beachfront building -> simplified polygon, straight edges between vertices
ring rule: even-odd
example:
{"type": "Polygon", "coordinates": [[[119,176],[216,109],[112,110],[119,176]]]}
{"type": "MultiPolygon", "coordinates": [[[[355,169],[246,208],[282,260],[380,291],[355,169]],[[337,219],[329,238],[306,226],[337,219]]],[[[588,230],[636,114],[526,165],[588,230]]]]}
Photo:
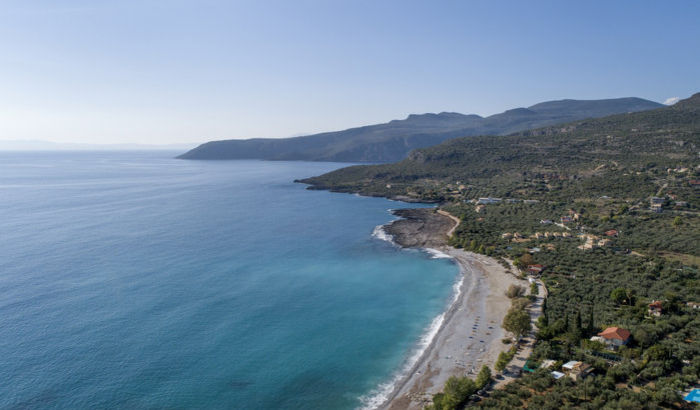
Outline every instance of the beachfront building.
{"type": "Polygon", "coordinates": [[[629,341],[631,334],[629,330],[623,328],[615,327],[610,327],[597,334],[604,340],[607,347],[615,350],[616,349],[623,345],[626,345],[629,341]]]}

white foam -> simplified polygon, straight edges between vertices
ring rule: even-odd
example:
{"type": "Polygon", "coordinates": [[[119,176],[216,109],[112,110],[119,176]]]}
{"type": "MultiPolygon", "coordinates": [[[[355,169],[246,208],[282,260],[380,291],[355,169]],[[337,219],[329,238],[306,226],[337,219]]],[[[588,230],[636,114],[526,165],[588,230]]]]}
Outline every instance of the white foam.
{"type": "Polygon", "coordinates": [[[385,228],[384,230],[384,225],[379,225],[374,228],[374,229],[371,236],[381,240],[389,242],[393,244],[394,243],[392,235],[386,232],[385,228]]]}
{"type": "Polygon", "coordinates": [[[429,248],[425,248],[425,251],[431,255],[431,259],[446,259],[444,258],[450,259],[453,257],[449,255],[436,249],[429,248]]]}
{"type": "Polygon", "coordinates": [[[458,279],[453,285],[453,297],[451,302],[445,311],[435,317],[423,333],[415,349],[403,366],[389,381],[381,384],[367,395],[360,397],[361,405],[358,409],[365,410],[372,410],[378,408],[387,401],[399,382],[408,376],[413,367],[424,354],[443,325],[446,313],[449,311],[459,298],[465,277],[460,274],[458,279]]]}

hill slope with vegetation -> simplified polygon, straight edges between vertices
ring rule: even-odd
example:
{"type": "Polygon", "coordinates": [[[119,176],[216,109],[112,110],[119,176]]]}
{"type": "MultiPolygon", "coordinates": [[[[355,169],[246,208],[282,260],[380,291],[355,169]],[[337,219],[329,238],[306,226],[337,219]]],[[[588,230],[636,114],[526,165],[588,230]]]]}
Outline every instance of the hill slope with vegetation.
{"type": "Polygon", "coordinates": [[[518,108],[488,117],[450,113],[411,115],[403,120],[396,120],[386,123],[300,137],[276,139],[255,139],[214,141],[203,144],[177,158],[184,159],[242,159],[297,160],[352,162],[388,162],[401,160],[413,149],[431,146],[452,138],[471,135],[501,135],[527,129],[571,121],[578,119],[599,117],[612,114],[648,110],[660,107],[658,103],[638,98],[619,98],[599,100],[564,100],[544,102],[527,108],[518,108]]]}
{"type": "MultiPolygon", "coordinates": [[[[541,279],[548,291],[544,313],[537,323],[536,342],[527,369],[522,377],[488,394],[473,395],[478,385],[466,377],[452,379],[434,399],[432,409],[456,409],[468,406],[502,409],[520,408],[555,409],[561,408],[626,409],[688,408],[681,395],[700,378],[700,93],[669,107],[640,113],[624,114],[527,131],[503,137],[462,138],[412,152],[408,159],[395,164],[349,167],[303,181],[315,188],[441,202],[441,207],[462,220],[450,240],[452,246],[495,257],[507,266],[506,259],[514,263],[515,274],[541,279]],[[602,342],[598,334],[611,326],[632,335],[620,348],[602,342]],[[577,377],[562,365],[571,361],[591,372],[587,377],[577,377]]],[[[501,370],[510,358],[506,357],[496,366],[501,370]]],[[[522,349],[516,342],[513,355],[522,349]]]]}

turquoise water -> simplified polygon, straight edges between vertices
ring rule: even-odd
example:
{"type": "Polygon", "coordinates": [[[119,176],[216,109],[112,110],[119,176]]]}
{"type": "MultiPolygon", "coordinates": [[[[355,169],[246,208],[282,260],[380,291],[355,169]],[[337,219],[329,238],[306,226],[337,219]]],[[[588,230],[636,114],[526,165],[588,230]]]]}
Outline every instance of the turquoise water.
{"type": "Polygon", "coordinates": [[[458,270],[448,259],[434,259],[422,252],[401,250],[371,236],[374,228],[393,219],[387,210],[409,205],[382,199],[308,190],[290,181],[336,169],[342,164],[324,163],[239,161],[213,162],[173,160],[170,152],[58,153],[0,153],[0,408],[354,408],[362,405],[390,380],[418,347],[419,338],[448,302],[458,270]]]}

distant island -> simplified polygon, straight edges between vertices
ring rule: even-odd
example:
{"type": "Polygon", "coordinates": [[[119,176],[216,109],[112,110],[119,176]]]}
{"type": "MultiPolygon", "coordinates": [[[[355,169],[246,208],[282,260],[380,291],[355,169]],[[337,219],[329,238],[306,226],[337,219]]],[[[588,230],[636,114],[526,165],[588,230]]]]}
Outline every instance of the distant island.
{"type": "Polygon", "coordinates": [[[487,117],[444,112],[437,114],[410,115],[405,119],[386,123],[300,137],[212,141],[201,145],[177,157],[181,159],[216,160],[241,159],[327,161],[344,162],[394,162],[405,158],[414,149],[432,146],[453,138],[480,135],[503,135],[525,130],[588,118],[595,118],[616,114],[642,111],[660,108],[662,104],[639,98],[619,98],[595,100],[577,100],[569,99],[539,103],[527,108],[517,108],[487,117]]]}
{"type": "MultiPolygon", "coordinates": [[[[543,127],[502,136],[484,136],[452,139],[436,146],[414,150],[404,160],[391,164],[351,166],[298,182],[310,184],[309,188],[439,203],[438,211],[401,211],[406,220],[386,229],[404,246],[423,246],[415,241],[453,218],[460,222],[450,231],[447,243],[467,257],[480,257],[531,283],[528,290],[512,286],[506,292],[513,303],[500,324],[512,337],[504,338],[497,360],[485,360],[478,374],[459,362],[469,355],[467,333],[459,333],[468,350],[445,350],[438,341],[433,356],[423,358],[428,364],[397,389],[383,408],[450,410],[471,406],[481,408],[686,408],[683,400],[700,376],[700,120],[700,92],[669,107],[543,127]],[[440,387],[430,382],[446,379],[440,387]]],[[[459,327],[448,317],[442,329],[459,327]]]]}

